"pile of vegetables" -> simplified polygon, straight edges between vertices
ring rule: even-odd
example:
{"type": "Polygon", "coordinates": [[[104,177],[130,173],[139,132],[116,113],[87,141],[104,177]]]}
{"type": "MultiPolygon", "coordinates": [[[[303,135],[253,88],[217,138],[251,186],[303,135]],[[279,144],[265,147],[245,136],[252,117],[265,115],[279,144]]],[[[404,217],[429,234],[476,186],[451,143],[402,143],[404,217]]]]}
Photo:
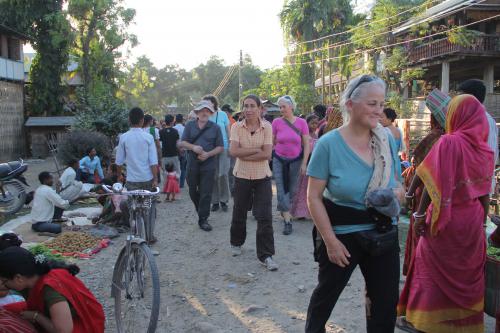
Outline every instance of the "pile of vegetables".
{"type": "Polygon", "coordinates": [[[66,232],[47,242],[45,244],[48,248],[56,251],[63,254],[67,253],[71,253],[82,252],[88,249],[91,249],[99,245],[100,239],[92,236],[85,233],[77,232],[66,232]]]}
{"type": "Polygon", "coordinates": [[[500,261],[500,248],[494,247],[490,245],[489,245],[487,249],[487,255],[492,258],[500,261]]]}
{"type": "Polygon", "coordinates": [[[49,260],[62,260],[63,256],[59,254],[54,252],[53,250],[48,248],[47,246],[42,244],[38,244],[29,248],[29,251],[34,255],[43,255],[49,260]]]}

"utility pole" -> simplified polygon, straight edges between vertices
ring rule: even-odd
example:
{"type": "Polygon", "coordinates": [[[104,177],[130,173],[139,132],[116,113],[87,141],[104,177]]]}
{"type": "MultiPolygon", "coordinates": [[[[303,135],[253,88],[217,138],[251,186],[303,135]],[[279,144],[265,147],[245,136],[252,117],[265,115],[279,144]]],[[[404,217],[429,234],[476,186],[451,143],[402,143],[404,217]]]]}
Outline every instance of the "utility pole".
{"type": "Polygon", "coordinates": [[[242,50],[240,50],[240,54],[239,69],[239,83],[238,87],[239,91],[239,96],[238,103],[239,111],[241,111],[241,103],[243,87],[242,80],[242,73],[243,61],[242,50]]]}

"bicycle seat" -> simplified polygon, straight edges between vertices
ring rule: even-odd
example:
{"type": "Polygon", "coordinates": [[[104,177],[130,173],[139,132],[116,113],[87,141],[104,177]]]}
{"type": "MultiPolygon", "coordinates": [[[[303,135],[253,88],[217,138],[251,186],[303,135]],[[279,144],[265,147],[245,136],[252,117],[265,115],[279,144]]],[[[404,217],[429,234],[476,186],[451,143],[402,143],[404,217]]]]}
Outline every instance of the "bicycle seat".
{"type": "Polygon", "coordinates": [[[21,164],[20,162],[16,161],[12,162],[4,163],[0,164],[0,178],[5,178],[10,176],[12,176],[8,174],[12,172],[12,171],[20,168],[21,164]]]}

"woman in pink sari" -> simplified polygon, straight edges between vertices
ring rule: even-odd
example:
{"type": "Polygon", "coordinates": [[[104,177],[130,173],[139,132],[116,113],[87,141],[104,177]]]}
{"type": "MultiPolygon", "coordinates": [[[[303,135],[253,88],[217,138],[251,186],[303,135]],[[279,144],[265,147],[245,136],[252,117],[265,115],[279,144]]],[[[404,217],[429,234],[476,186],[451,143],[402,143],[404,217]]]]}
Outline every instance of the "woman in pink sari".
{"type": "Polygon", "coordinates": [[[419,208],[415,214],[415,232],[421,236],[416,249],[415,259],[410,266],[405,286],[402,292],[398,307],[398,315],[405,316],[398,323],[401,329],[432,333],[484,333],[484,267],[486,256],[484,222],[486,218],[491,181],[494,165],[493,153],[487,144],[488,124],[482,104],[472,95],[459,95],[450,102],[446,119],[446,133],[433,147],[427,156],[417,169],[417,174],[423,182],[425,187],[419,208]]]}

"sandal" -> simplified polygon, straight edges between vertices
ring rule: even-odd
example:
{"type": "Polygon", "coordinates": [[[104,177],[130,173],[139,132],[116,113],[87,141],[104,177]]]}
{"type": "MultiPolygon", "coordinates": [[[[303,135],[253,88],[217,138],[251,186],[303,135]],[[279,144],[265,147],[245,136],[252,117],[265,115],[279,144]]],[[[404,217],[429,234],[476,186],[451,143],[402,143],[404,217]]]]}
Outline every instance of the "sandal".
{"type": "Polygon", "coordinates": [[[424,332],[417,330],[411,323],[406,320],[406,317],[398,317],[396,321],[396,327],[406,332],[413,333],[424,333],[424,332]]]}

